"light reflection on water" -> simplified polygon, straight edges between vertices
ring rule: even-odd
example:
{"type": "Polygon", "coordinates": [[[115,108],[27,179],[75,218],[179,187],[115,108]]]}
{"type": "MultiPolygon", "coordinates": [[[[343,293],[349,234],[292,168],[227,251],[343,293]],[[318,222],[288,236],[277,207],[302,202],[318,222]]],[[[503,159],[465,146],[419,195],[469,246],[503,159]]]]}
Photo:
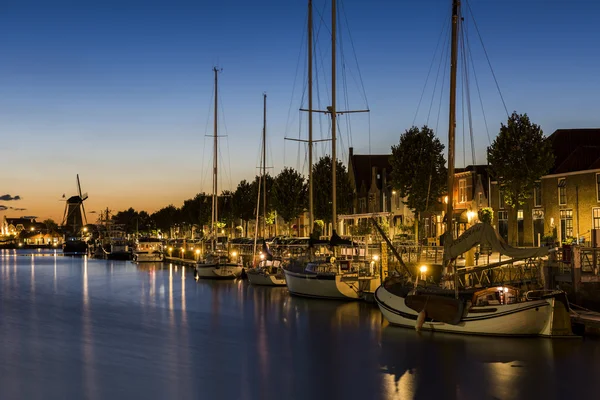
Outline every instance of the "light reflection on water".
{"type": "Polygon", "coordinates": [[[339,398],[398,399],[473,399],[566,398],[598,389],[600,342],[593,340],[506,339],[423,333],[387,326],[376,307],[367,304],[324,301],[290,297],[285,288],[252,287],[241,281],[194,281],[190,269],[167,264],[139,264],[39,254],[33,257],[0,250],[0,399],[107,398],[183,399],[212,398],[235,399],[335,399],[339,398]]]}

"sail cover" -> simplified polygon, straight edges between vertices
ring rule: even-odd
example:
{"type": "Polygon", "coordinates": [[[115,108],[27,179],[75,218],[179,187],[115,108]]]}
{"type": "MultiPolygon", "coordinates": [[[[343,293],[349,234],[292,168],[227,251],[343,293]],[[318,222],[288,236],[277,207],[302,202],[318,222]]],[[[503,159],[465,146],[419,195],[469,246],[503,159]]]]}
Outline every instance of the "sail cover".
{"type": "Polygon", "coordinates": [[[455,258],[479,244],[491,246],[493,250],[513,258],[520,258],[541,257],[547,255],[549,251],[548,247],[526,248],[516,248],[508,245],[490,224],[484,223],[478,223],[465,231],[460,237],[453,241],[446,236],[444,244],[444,262],[455,258]]]}

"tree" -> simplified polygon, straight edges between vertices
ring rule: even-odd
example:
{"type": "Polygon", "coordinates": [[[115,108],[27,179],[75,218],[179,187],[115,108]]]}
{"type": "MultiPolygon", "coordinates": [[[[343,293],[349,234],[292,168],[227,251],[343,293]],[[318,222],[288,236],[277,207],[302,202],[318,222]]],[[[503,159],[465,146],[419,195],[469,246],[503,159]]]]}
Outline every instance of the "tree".
{"type": "Polygon", "coordinates": [[[53,219],[47,219],[43,221],[43,222],[48,232],[49,233],[53,233],[57,231],[59,226],[58,225],[53,219]]]}
{"type": "Polygon", "coordinates": [[[236,217],[241,219],[245,224],[245,231],[247,236],[248,221],[255,217],[256,199],[256,195],[252,189],[252,185],[245,180],[242,180],[238,185],[235,192],[233,194],[233,212],[236,217]]]}
{"type": "MultiPolygon", "coordinates": [[[[332,176],[331,172],[332,160],[330,156],[323,156],[313,167],[313,185],[314,215],[315,219],[321,219],[328,223],[332,221],[332,176]]],[[[336,186],[337,214],[346,214],[350,211],[352,203],[352,189],[348,173],[345,166],[337,159],[336,178],[336,186]]]]}
{"type": "Polygon", "coordinates": [[[297,217],[306,209],[308,187],[304,177],[295,169],[285,167],[274,179],[272,200],[274,208],[284,221],[288,224],[297,217]]]}
{"type": "Polygon", "coordinates": [[[164,232],[168,232],[174,223],[179,222],[180,218],[180,210],[171,204],[172,205],[167,206],[152,214],[150,218],[154,221],[156,228],[164,232]]]}
{"type": "Polygon", "coordinates": [[[520,114],[513,112],[505,126],[502,122],[498,136],[487,150],[488,161],[491,175],[498,179],[506,204],[510,205],[513,223],[512,235],[509,235],[509,241],[514,244],[517,236],[516,231],[516,207],[522,205],[532,196],[536,181],[549,172],[554,162],[554,157],[551,142],[545,139],[541,127],[531,122],[527,114],[520,114]]]}
{"type": "Polygon", "coordinates": [[[390,158],[391,172],[391,182],[393,189],[398,191],[400,196],[404,198],[407,206],[415,212],[415,238],[418,240],[420,214],[439,201],[447,188],[447,171],[443,154],[444,146],[435,135],[432,129],[425,125],[420,129],[414,126],[404,132],[400,137],[399,144],[391,147],[392,153],[390,158]]]}

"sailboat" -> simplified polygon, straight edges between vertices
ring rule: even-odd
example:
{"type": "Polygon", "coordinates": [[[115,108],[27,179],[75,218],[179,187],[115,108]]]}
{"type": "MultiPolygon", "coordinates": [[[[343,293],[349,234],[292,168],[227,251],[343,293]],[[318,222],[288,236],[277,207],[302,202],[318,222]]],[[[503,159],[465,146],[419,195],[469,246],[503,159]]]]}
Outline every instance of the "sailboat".
{"type": "MultiPolygon", "coordinates": [[[[336,259],[335,255],[337,245],[354,245],[350,242],[342,239],[337,235],[335,228],[337,221],[336,183],[336,168],[337,164],[336,151],[336,117],[339,112],[336,107],[336,0],[332,0],[332,73],[331,94],[332,104],[327,111],[312,110],[312,1],[309,0],[308,9],[308,110],[309,122],[309,177],[309,207],[311,231],[313,227],[312,166],[312,112],[321,112],[331,115],[332,149],[332,210],[333,232],[329,243],[334,255],[318,261],[311,261],[307,263],[291,262],[284,269],[287,287],[290,293],[302,296],[327,299],[356,300],[363,298],[366,293],[373,293],[380,284],[380,277],[379,272],[368,260],[356,260],[351,256],[346,259],[336,259]]],[[[344,113],[353,112],[364,112],[362,111],[344,111],[344,113]]]]}
{"type": "Polygon", "coordinates": [[[263,242],[262,246],[261,259],[256,267],[248,269],[247,274],[250,284],[266,286],[286,286],[284,271],[282,269],[282,259],[273,257],[264,239],[266,236],[266,146],[266,102],[267,96],[263,93],[263,124],[262,147],[262,172],[258,190],[254,239],[253,254],[256,255],[257,239],[258,233],[261,187],[263,187],[263,242]]]}
{"type": "Polygon", "coordinates": [[[212,247],[211,252],[207,254],[203,260],[199,260],[195,266],[195,279],[205,278],[208,279],[234,279],[240,277],[243,272],[243,267],[240,257],[235,263],[228,253],[226,249],[217,249],[217,242],[218,202],[218,119],[217,109],[218,101],[218,75],[219,69],[214,67],[214,126],[213,181],[212,205],[211,224],[211,235],[212,247]]]}
{"type": "Polygon", "coordinates": [[[451,265],[455,258],[480,243],[488,243],[496,250],[516,260],[542,256],[548,253],[548,248],[520,249],[506,245],[491,225],[484,223],[477,224],[467,230],[457,239],[453,239],[452,220],[456,108],[455,104],[459,22],[460,18],[460,0],[452,0],[452,28],[450,89],[448,177],[447,226],[444,242],[445,287],[427,284],[422,281],[411,282],[410,277],[390,277],[375,291],[375,299],[384,317],[393,325],[426,330],[455,333],[506,336],[543,336],[552,337],[572,335],[569,313],[569,306],[564,292],[539,290],[523,292],[511,286],[497,286],[467,290],[459,290],[458,271],[451,265]]]}

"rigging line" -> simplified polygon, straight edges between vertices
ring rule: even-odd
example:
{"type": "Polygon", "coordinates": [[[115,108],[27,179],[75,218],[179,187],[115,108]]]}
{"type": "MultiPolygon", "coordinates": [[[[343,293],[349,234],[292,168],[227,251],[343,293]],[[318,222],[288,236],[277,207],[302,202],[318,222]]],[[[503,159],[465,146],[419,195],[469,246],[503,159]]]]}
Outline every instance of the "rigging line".
{"type": "MultiPolygon", "coordinates": [[[[434,87],[432,93],[432,97],[430,105],[427,116],[426,123],[428,126],[433,104],[435,100],[437,86],[440,74],[440,69],[444,66],[442,82],[441,84],[442,88],[442,94],[443,92],[443,88],[446,70],[446,66],[448,55],[449,50],[448,49],[449,46],[444,46],[444,47],[441,53],[437,72],[436,73],[436,79],[434,83],[434,87]]],[[[444,39],[444,43],[449,43],[449,28],[446,32],[446,35],[444,39]]]]}
{"type": "Polygon", "coordinates": [[[450,19],[445,19],[447,20],[445,24],[443,24],[436,46],[430,65],[422,91],[417,107],[414,118],[413,119],[412,126],[415,126],[416,121],[421,104],[424,96],[429,79],[432,68],[437,57],[438,51],[439,46],[442,40],[442,37],[447,36],[443,33],[447,32],[447,28],[450,23],[450,19]]]}
{"type": "MultiPolygon", "coordinates": [[[[348,90],[347,81],[346,66],[346,62],[344,50],[343,43],[342,35],[341,34],[339,39],[340,45],[342,72],[342,82],[344,98],[344,103],[346,110],[350,110],[348,90]]],[[[351,127],[350,118],[345,118],[346,126],[346,133],[348,137],[348,142],[352,147],[352,134],[351,127]]],[[[342,132],[341,128],[338,132],[342,132]]]]}
{"type": "Polygon", "coordinates": [[[356,65],[357,65],[357,71],[361,85],[363,93],[362,94],[365,101],[366,108],[369,109],[369,105],[363,80],[361,71],[359,65],[356,51],[353,39],[351,32],[349,28],[349,23],[347,18],[347,14],[345,10],[345,5],[343,0],[340,3],[343,15],[346,22],[346,30],[347,30],[351,45],[356,65]]]}
{"type": "Polygon", "coordinates": [[[439,123],[441,111],[441,105],[443,97],[444,91],[444,87],[446,71],[448,70],[449,58],[450,57],[447,57],[444,64],[444,74],[442,80],[441,90],[438,108],[438,112],[436,126],[435,132],[438,132],[439,123]]]}
{"type": "MultiPolygon", "coordinates": [[[[206,141],[208,133],[208,126],[210,121],[212,108],[213,104],[214,94],[214,90],[211,90],[210,100],[208,108],[208,115],[207,115],[205,128],[203,144],[203,149],[201,163],[201,170],[204,170],[205,155],[206,147],[206,141]]],[[[203,176],[201,172],[200,177],[200,186],[203,187],[204,183],[204,174],[203,176]]]]}
{"type": "MultiPolygon", "coordinates": [[[[461,64],[459,64],[460,72],[458,75],[461,79],[461,86],[460,84],[461,92],[461,115],[462,137],[462,147],[463,163],[463,167],[467,166],[466,162],[465,141],[465,117],[464,113],[465,109],[465,100],[464,89],[465,85],[464,74],[464,66],[461,64]]],[[[462,44],[462,37],[460,37],[461,46],[462,44]]],[[[462,29],[461,32],[462,34],[462,29]]]]}
{"type": "Polygon", "coordinates": [[[506,104],[501,92],[496,76],[491,64],[490,60],[477,24],[473,13],[468,0],[464,0],[467,5],[472,21],[477,33],[489,66],[495,83],[506,113],[510,119],[510,115],[506,106],[506,104]]]}
{"type": "MultiPolygon", "coordinates": [[[[294,96],[298,74],[301,57],[303,54],[304,45],[305,41],[305,36],[306,30],[304,30],[301,39],[301,43],[299,47],[298,57],[297,60],[296,67],[292,89],[292,92],[289,105],[285,131],[285,136],[287,136],[287,132],[289,131],[289,127],[291,123],[290,120],[291,113],[294,96]]],[[[308,17],[307,15],[306,17],[304,26],[306,26],[308,17]]]]}
{"type": "Polygon", "coordinates": [[[471,149],[472,163],[474,165],[476,165],[476,159],[474,138],[473,129],[472,114],[472,110],[470,96],[469,73],[469,69],[467,59],[467,52],[466,48],[465,37],[467,36],[466,25],[465,23],[460,23],[463,28],[461,31],[461,38],[463,65],[465,89],[466,91],[467,109],[469,129],[471,149]]]}
{"type": "MultiPolygon", "coordinates": [[[[340,143],[341,153],[340,151],[341,155],[340,159],[342,160],[343,163],[344,158],[347,154],[348,153],[343,150],[345,149],[343,135],[340,135],[339,141],[340,143]]],[[[336,119],[337,127],[338,127],[338,131],[340,130],[340,126],[339,119],[336,119]]]]}
{"type": "Polygon", "coordinates": [[[483,102],[480,89],[477,78],[476,71],[473,58],[472,53],[469,42],[469,36],[465,35],[467,51],[467,59],[470,63],[475,81],[479,99],[483,118],[489,145],[492,143],[484,108],[483,102]]]}

